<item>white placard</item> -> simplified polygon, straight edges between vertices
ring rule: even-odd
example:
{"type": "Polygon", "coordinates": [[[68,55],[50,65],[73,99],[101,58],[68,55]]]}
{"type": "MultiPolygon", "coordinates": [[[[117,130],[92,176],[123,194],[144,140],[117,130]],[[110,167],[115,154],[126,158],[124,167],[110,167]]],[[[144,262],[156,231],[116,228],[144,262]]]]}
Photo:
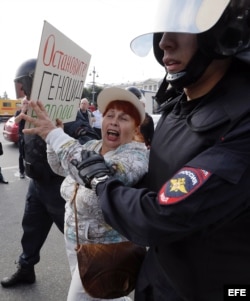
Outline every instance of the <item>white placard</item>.
{"type": "MultiPolygon", "coordinates": [[[[90,62],[91,55],[72,41],[46,21],[45,20],[43,29],[34,78],[30,100],[41,100],[45,106],[49,116],[53,121],[57,118],[61,119],[64,122],[74,121],[76,117],[76,113],[79,107],[79,103],[81,98],[90,62]]],[[[35,118],[36,115],[34,111],[30,110],[27,114],[35,118]]],[[[32,126],[26,122],[25,128],[32,126]]]]}

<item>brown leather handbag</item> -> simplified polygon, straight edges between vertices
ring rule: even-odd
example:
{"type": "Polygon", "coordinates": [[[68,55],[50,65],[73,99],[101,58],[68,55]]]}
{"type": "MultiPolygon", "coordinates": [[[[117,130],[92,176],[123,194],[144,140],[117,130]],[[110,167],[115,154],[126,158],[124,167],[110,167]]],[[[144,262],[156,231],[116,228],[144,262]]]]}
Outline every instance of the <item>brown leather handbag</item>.
{"type": "Polygon", "coordinates": [[[107,244],[79,244],[78,229],[77,215],[75,198],[78,186],[73,197],[75,216],[76,234],[77,244],[76,249],[79,269],[80,277],[84,288],[87,293],[94,298],[109,299],[117,298],[128,295],[130,293],[134,290],[138,273],[143,260],[146,254],[146,248],[137,245],[129,241],[107,244]]]}

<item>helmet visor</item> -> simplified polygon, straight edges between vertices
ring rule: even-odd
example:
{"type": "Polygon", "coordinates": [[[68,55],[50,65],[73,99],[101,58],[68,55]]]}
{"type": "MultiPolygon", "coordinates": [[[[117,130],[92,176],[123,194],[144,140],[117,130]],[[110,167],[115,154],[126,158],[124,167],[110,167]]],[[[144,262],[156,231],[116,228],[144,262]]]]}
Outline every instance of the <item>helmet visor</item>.
{"type": "Polygon", "coordinates": [[[215,25],[228,5],[231,0],[159,0],[159,4],[154,21],[155,23],[150,32],[136,37],[131,43],[131,48],[134,53],[140,56],[146,56],[152,47],[153,43],[153,33],[160,32],[171,32],[188,33],[197,34],[208,30],[215,25]]]}
{"type": "Polygon", "coordinates": [[[25,97],[25,94],[23,90],[23,86],[22,83],[14,81],[16,82],[14,82],[16,94],[16,99],[21,99],[25,97]]]}
{"type": "Polygon", "coordinates": [[[20,77],[14,80],[15,85],[16,95],[17,99],[24,98],[22,97],[27,96],[28,101],[30,98],[31,93],[32,85],[33,78],[30,76],[22,76],[24,77],[20,77]]]}

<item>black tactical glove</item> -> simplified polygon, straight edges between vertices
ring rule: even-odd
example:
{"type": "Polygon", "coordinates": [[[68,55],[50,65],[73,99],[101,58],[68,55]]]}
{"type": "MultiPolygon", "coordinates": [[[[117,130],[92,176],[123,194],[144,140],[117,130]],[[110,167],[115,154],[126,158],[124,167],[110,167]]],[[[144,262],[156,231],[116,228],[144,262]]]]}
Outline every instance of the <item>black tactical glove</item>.
{"type": "Polygon", "coordinates": [[[113,172],[107,167],[103,156],[93,151],[82,150],[81,154],[82,159],[80,163],[76,160],[74,159],[70,162],[78,169],[80,178],[82,179],[85,184],[86,188],[92,188],[91,186],[91,182],[93,178],[102,178],[104,182],[113,172]]]}

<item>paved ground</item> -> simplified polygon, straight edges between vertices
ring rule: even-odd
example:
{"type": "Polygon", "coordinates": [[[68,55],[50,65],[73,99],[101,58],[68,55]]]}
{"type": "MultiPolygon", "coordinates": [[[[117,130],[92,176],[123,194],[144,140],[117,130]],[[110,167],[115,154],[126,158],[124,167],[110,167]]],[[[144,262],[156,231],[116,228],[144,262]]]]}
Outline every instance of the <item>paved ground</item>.
{"type": "MultiPolygon", "coordinates": [[[[36,265],[36,269],[37,281],[34,285],[22,286],[15,288],[5,289],[0,286],[0,301],[17,301],[21,300],[30,301],[51,301],[66,300],[67,292],[70,281],[70,275],[65,252],[63,236],[54,225],[42,250],[40,263],[36,265]]],[[[18,257],[21,251],[20,241],[22,233],[21,224],[21,220],[24,207],[24,199],[27,188],[28,179],[22,180],[12,175],[13,170],[3,170],[5,177],[11,182],[7,185],[0,184],[0,245],[0,278],[9,275],[16,270],[15,261],[18,257]]]]}

